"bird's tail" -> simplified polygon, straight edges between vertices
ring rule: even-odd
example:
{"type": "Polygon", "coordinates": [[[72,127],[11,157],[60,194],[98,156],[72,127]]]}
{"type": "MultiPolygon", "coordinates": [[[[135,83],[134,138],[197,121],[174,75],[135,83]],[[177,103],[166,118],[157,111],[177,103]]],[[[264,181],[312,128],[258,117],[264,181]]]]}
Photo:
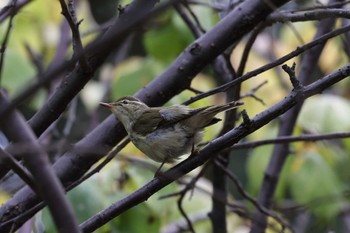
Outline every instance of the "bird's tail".
{"type": "MultiPolygon", "coordinates": [[[[231,110],[240,106],[243,105],[243,102],[233,101],[228,103],[220,105],[215,105],[203,108],[201,110],[197,115],[197,117],[196,121],[191,121],[196,125],[193,127],[203,128],[214,124],[221,120],[221,119],[214,117],[219,113],[225,111],[231,110]]],[[[190,121],[192,120],[191,118],[190,121]]]]}

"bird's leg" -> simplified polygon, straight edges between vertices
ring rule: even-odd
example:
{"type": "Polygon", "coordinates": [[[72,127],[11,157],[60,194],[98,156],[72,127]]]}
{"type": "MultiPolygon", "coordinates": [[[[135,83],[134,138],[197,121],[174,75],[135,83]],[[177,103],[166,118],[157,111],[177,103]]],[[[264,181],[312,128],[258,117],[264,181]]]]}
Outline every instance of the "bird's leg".
{"type": "Polygon", "coordinates": [[[195,147],[194,142],[192,144],[191,154],[188,156],[191,157],[198,155],[199,152],[198,151],[195,147]]]}
{"type": "Polygon", "coordinates": [[[159,177],[157,176],[161,175],[161,169],[165,163],[166,162],[166,158],[165,158],[159,167],[156,171],[154,177],[159,177]]]}

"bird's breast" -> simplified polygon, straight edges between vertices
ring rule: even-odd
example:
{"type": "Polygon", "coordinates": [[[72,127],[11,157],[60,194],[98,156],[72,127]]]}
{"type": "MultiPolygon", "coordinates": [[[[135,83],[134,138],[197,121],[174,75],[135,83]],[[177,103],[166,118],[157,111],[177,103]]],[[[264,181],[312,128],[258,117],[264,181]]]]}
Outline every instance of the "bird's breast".
{"type": "Polygon", "coordinates": [[[129,135],[131,140],[135,146],[152,159],[159,162],[167,161],[165,162],[171,162],[175,160],[181,156],[185,154],[189,154],[193,148],[201,141],[202,136],[202,132],[200,131],[191,132],[187,130],[179,124],[176,124],[171,127],[168,127],[163,129],[159,129],[145,135],[142,135],[134,133],[129,135]]]}

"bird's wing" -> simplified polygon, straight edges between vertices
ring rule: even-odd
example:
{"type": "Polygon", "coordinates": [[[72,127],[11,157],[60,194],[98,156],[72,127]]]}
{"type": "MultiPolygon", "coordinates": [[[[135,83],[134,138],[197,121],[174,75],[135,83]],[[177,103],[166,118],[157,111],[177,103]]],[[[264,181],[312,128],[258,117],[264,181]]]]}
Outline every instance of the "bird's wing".
{"type": "Polygon", "coordinates": [[[208,107],[203,108],[193,109],[186,106],[175,105],[170,107],[164,108],[153,108],[144,112],[134,124],[133,127],[134,132],[139,133],[137,134],[145,135],[154,131],[158,129],[163,128],[169,127],[174,124],[189,117],[198,112],[202,111],[208,107]]]}
{"type": "Polygon", "coordinates": [[[183,105],[175,105],[170,107],[161,109],[159,112],[163,119],[165,124],[174,123],[184,120],[198,113],[203,111],[209,107],[206,107],[193,109],[183,105]]]}
{"type": "Polygon", "coordinates": [[[159,112],[159,111],[146,110],[134,123],[132,127],[134,132],[141,135],[146,135],[152,132],[157,129],[161,121],[162,122],[164,120],[159,112]]]}

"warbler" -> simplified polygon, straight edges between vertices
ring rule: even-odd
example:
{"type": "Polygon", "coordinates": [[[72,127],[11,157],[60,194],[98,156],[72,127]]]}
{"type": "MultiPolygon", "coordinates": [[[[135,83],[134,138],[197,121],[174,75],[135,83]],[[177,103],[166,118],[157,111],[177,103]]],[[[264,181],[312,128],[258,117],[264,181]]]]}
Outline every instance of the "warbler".
{"type": "Polygon", "coordinates": [[[193,108],[183,105],[175,105],[168,107],[150,107],[135,97],[126,96],[112,103],[100,103],[100,105],[108,108],[123,125],[134,145],[146,155],[153,160],[163,164],[173,162],[183,155],[192,153],[201,141],[203,136],[203,128],[214,124],[221,120],[214,116],[218,113],[232,109],[242,105],[242,102],[231,102],[220,105],[216,105],[199,108],[193,108]]]}

